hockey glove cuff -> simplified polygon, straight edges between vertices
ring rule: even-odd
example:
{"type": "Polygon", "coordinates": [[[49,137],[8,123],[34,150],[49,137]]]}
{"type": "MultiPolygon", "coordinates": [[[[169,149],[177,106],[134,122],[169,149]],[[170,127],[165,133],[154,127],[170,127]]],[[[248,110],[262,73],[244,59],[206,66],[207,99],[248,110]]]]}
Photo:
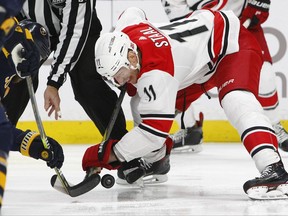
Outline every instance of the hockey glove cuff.
{"type": "Polygon", "coordinates": [[[243,10],[240,20],[241,24],[243,24],[248,20],[250,20],[250,22],[248,26],[244,26],[248,28],[254,28],[260,25],[266,21],[269,15],[270,1],[271,0],[249,0],[249,2],[245,9],[243,10]]]}
{"type": "Polygon", "coordinates": [[[114,140],[110,139],[108,140],[103,142],[99,144],[89,147],[86,151],[83,157],[82,162],[82,167],[84,171],[86,171],[90,169],[88,168],[96,167],[105,168],[109,170],[117,169],[120,167],[121,163],[118,161],[110,163],[108,163],[111,152],[113,147],[118,141],[119,140],[114,140]]]}
{"type": "Polygon", "coordinates": [[[55,140],[49,137],[47,137],[50,147],[49,149],[45,149],[41,139],[39,133],[31,131],[25,131],[26,135],[24,137],[21,142],[20,149],[21,154],[25,156],[31,157],[37,159],[41,159],[47,162],[47,166],[51,168],[56,168],[54,167],[61,168],[62,166],[64,161],[64,157],[63,150],[60,144],[55,140]]]}

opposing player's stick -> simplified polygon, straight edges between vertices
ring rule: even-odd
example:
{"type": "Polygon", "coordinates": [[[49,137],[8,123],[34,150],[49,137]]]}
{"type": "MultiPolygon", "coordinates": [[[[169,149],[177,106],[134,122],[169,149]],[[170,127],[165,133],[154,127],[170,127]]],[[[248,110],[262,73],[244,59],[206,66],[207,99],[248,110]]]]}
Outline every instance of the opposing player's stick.
{"type": "MultiPolygon", "coordinates": [[[[82,193],[78,192],[79,194],[80,195],[87,192],[91,190],[96,186],[90,187],[89,185],[91,181],[91,176],[93,176],[97,175],[97,186],[101,180],[102,185],[107,188],[112,187],[115,181],[113,176],[107,174],[100,179],[100,177],[98,173],[98,168],[91,168],[87,173],[83,181],[77,185],[81,185],[81,187],[85,188],[85,192],[83,189],[82,193]]],[[[116,120],[120,111],[122,102],[124,98],[126,91],[126,85],[125,85],[121,87],[120,88],[121,91],[115,105],[113,112],[107,127],[103,136],[103,141],[105,141],[109,138],[114,126],[116,120]]],[[[57,172],[57,175],[53,175],[51,179],[51,183],[52,187],[59,191],[67,194],[65,188],[65,184],[62,183],[62,179],[60,177],[57,172]]]]}
{"type": "MultiPolygon", "coordinates": [[[[61,184],[61,192],[62,192],[71,196],[71,197],[75,197],[85,193],[91,190],[97,186],[99,184],[100,180],[100,176],[97,174],[92,175],[88,178],[76,185],[72,186],[71,185],[66,179],[64,175],[61,170],[55,167],[54,169],[57,175],[56,176],[59,180],[61,184]]],[[[44,129],[40,116],[35,96],[34,89],[32,81],[32,79],[29,75],[26,79],[27,84],[31,102],[35,118],[37,125],[43,144],[46,149],[50,149],[50,145],[49,143],[46,135],[44,129]]]]}

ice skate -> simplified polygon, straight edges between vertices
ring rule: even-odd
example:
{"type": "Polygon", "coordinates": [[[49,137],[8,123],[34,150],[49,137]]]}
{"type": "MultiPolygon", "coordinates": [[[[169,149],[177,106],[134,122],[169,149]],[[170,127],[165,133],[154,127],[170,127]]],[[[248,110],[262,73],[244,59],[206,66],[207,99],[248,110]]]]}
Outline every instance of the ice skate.
{"type": "Polygon", "coordinates": [[[116,181],[116,183],[122,185],[133,184],[133,183],[141,186],[141,185],[166,182],[168,179],[167,173],[169,172],[170,168],[170,162],[169,155],[166,155],[165,157],[160,160],[153,163],[147,163],[143,158],[137,159],[135,159],[129,162],[124,164],[121,168],[119,168],[117,173],[118,177],[116,181]]]}
{"type": "Polygon", "coordinates": [[[288,152],[288,134],[287,132],[280,123],[280,122],[274,125],[273,126],[274,129],[277,137],[278,143],[280,149],[286,152],[288,152]]]}
{"type": "Polygon", "coordinates": [[[197,153],[201,151],[202,151],[203,132],[202,128],[203,124],[203,113],[200,113],[199,118],[200,116],[199,121],[196,121],[195,125],[192,127],[188,127],[184,129],[180,129],[178,132],[171,136],[172,139],[174,143],[173,147],[172,152],[176,153],[177,152],[192,152],[197,153]]]}
{"type": "Polygon", "coordinates": [[[279,161],[279,162],[272,164],[268,166],[261,172],[261,176],[257,178],[248,181],[242,186],[246,194],[247,192],[248,197],[255,200],[269,200],[284,199],[288,199],[288,174],[285,170],[282,161],[279,161]]]}

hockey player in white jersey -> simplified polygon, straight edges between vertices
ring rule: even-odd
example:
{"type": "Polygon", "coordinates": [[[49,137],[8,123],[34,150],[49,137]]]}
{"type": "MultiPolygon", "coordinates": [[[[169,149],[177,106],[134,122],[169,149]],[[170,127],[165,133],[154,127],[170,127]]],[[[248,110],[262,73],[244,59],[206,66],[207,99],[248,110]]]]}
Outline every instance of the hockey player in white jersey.
{"type": "MultiPolygon", "coordinates": [[[[272,69],[272,59],[267,44],[261,24],[265,22],[269,15],[270,0],[211,0],[161,0],[166,13],[170,21],[178,20],[186,16],[195,10],[203,8],[210,9],[214,11],[219,10],[232,10],[239,18],[241,23],[245,25],[250,32],[257,38],[263,52],[264,63],[263,63],[260,76],[259,91],[257,98],[263,107],[265,115],[267,115],[273,124],[273,128],[276,133],[280,149],[284,151],[288,151],[288,135],[286,131],[280,123],[279,101],[277,91],[276,80],[276,76],[272,69]]],[[[181,130],[175,134],[174,138],[176,145],[176,147],[181,146],[183,139],[183,145],[189,146],[189,140],[193,136],[197,138],[197,131],[193,135],[194,129],[190,126],[194,124],[195,120],[188,118],[194,115],[193,104],[189,107],[189,104],[186,104],[186,109],[184,113],[178,111],[178,113],[182,113],[185,117],[183,121],[186,128],[181,130]]],[[[195,143],[191,143],[196,147],[195,143]]]]}
{"type": "Polygon", "coordinates": [[[123,166],[123,175],[127,181],[131,183],[144,176],[169,172],[169,153],[170,149],[169,134],[174,118],[175,109],[183,105],[183,92],[186,92],[185,101],[192,102],[213,87],[217,87],[219,95],[219,101],[232,125],[236,128],[246,149],[251,156],[261,174],[259,178],[247,181],[244,185],[244,190],[251,197],[259,199],[264,197],[275,198],[287,198],[288,186],[288,176],[277,150],[278,144],[271,122],[263,113],[261,105],[256,98],[258,94],[258,85],[260,72],[263,61],[260,47],[253,36],[240,24],[239,20],[232,11],[222,12],[213,12],[209,10],[198,10],[186,19],[157,28],[147,21],[145,13],[137,8],[128,8],[119,18],[114,32],[105,34],[100,37],[95,47],[95,59],[97,70],[105,79],[111,82],[116,86],[127,84],[134,88],[134,97],[138,98],[137,111],[141,117],[140,124],[127,133],[121,140],[108,140],[100,144],[89,147],[84,154],[82,161],[83,170],[88,171],[93,167],[112,169],[116,169],[123,166]],[[267,190],[258,190],[259,186],[267,190]]]}

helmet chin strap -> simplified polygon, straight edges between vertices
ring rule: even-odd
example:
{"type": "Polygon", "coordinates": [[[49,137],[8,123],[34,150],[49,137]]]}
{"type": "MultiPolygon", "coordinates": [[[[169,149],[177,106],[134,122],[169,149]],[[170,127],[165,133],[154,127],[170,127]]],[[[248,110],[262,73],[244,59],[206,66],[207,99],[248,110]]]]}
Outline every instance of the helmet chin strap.
{"type": "Polygon", "coordinates": [[[140,65],[141,64],[137,63],[136,67],[132,65],[130,65],[130,69],[134,70],[138,70],[136,69],[140,70],[140,65]]]}

